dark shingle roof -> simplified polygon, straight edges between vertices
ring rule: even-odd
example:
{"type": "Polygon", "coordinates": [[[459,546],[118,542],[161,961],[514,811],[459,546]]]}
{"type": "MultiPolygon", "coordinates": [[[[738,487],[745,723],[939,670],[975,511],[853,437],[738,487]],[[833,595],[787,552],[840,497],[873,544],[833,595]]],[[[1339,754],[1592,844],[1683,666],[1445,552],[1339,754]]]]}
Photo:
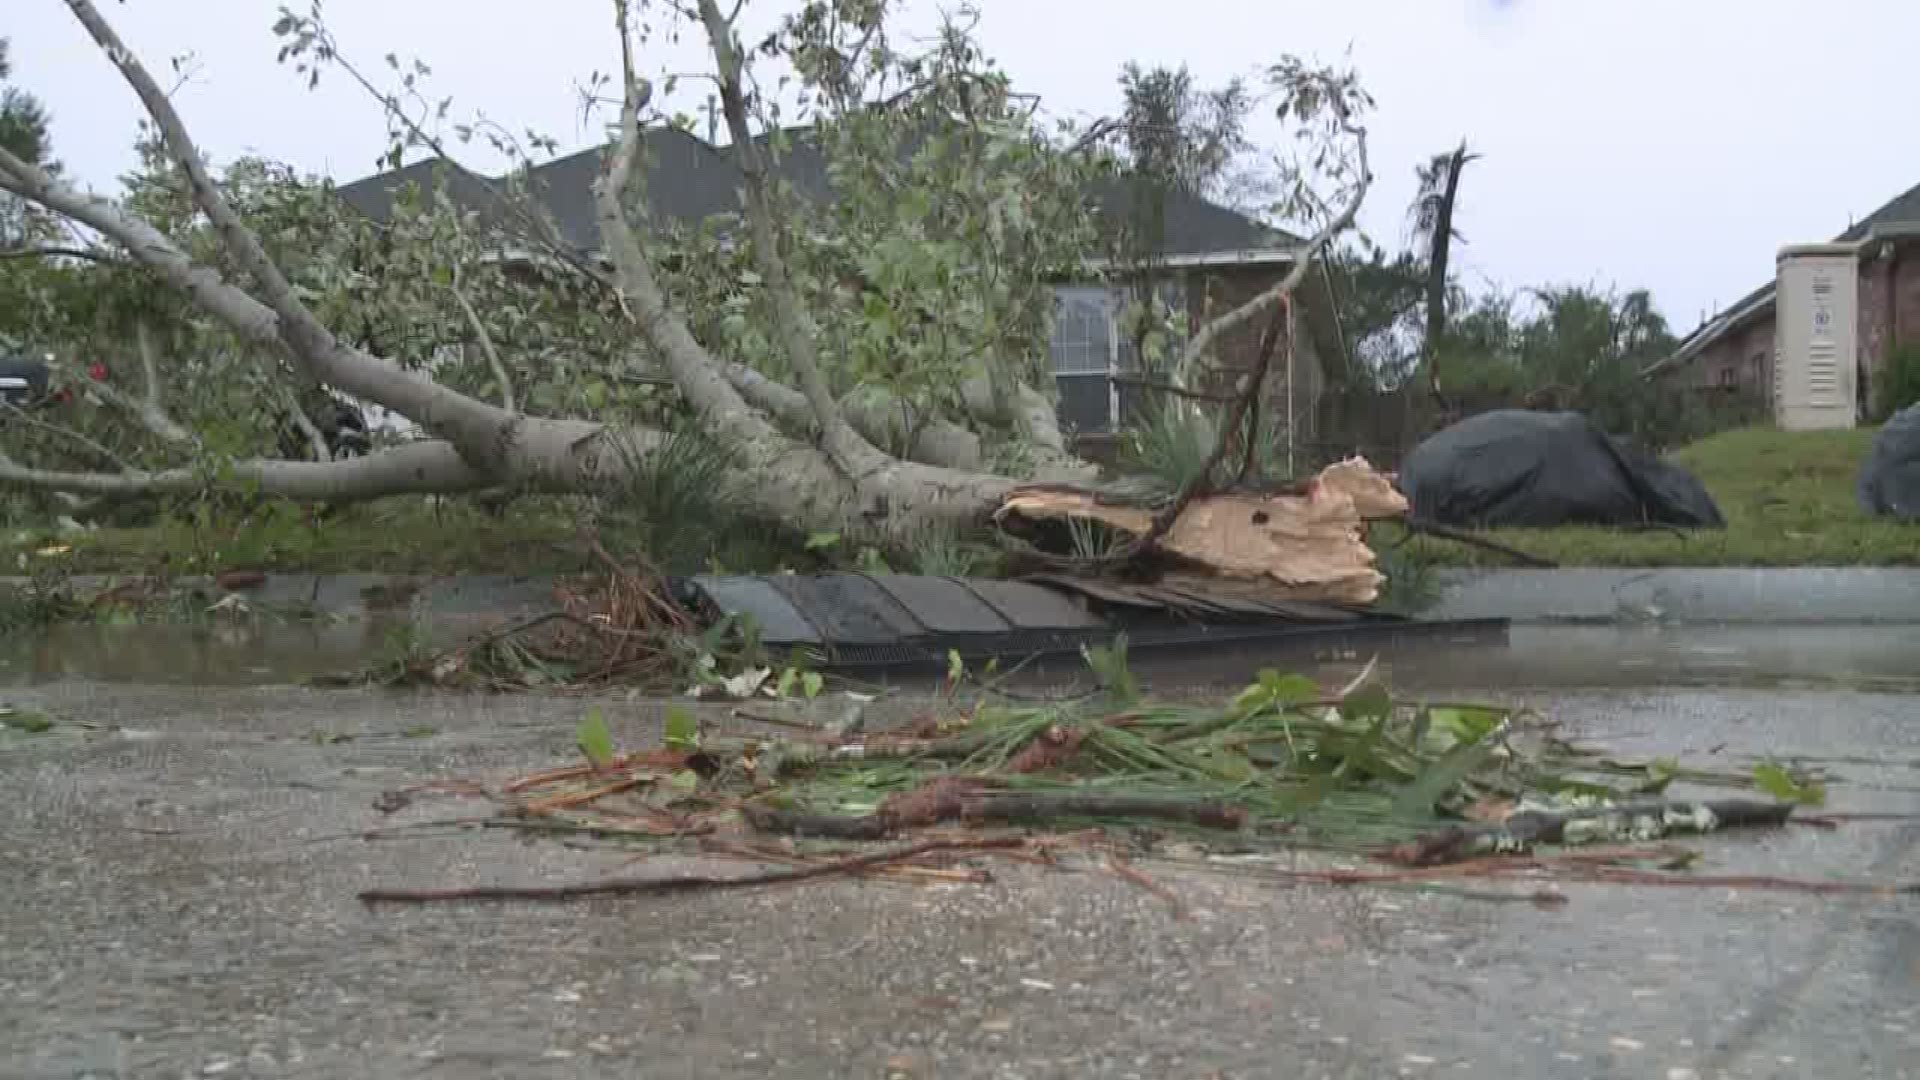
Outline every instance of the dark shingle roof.
{"type": "Polygon", "coordinates": [[[1920,223],[1920,185],[1916,185],[1867,216],[1838,236],[1836,240],[1842,242],[1857,240],[1865,237],[1871,228],[1884,225],[1920,223]]]}
{"type": "MultiPolygon", "coordinates": [[[[716,148],[697,137],[670,127],[655,127],[644,133],[646,166],[641,179],[648,214],[690,224],[715,215],[738,212],[743,177],[729,148],[716,148]]],[[[1175,193],[1166,203],[1164,256],[1270,249],[1293,239],[1236,212],[1195,197],[1175,193]]],[[[599,239],[592,187],[600,174],[605,149],[596,147],[534,167],[526,180],[567,241],[585,251],[597,250],[599,239]]],[[[499,206],[479,176],[453,165],[441,172],[432,161],[424,161],[342,186],[338,191],[352,206],[378,221],[386,217],[396,192],[410,180],[429,188],[438,177],[447,177],[447,190],[457,203],[497,216],[499,206]]],[[[803,197],[818,199],[832,196],[825,157],[804,129],[787,129],[789,141],[778,162],[779,174],[803,197]]],[[[1131,192],[1121,181],[1102,181],[1091,185],[1087,193],[1098,212],[1111,218],[1126,214],[1131,192]]]]}
{"type": "Polygon", "coordinates": [[[417,184],[424,190],[430,190],[442,182],[457,205],[486,212],[497,212],[502,208],[487,188],[488,181],[455,164],[427,159],[384,173],[377,174],[339,187],[337,193],[348,205],[376,220],[384,220],[397,194],[409,184],[417,184]]]}
{"type": "MultiPolygon", "coordinates": [[[[1263,225],[1233,210],[1178,191],[1168,193],[1164,207],[1162,257],[1273,248],[1298,243],[1297,238],[1263,225]]],[[[1123,179],[1102,179],[1089,186],[1088,194],[1099,213],[1110,221],[1128,221],[1132,217],[1136,189],[1123,179]]]]}

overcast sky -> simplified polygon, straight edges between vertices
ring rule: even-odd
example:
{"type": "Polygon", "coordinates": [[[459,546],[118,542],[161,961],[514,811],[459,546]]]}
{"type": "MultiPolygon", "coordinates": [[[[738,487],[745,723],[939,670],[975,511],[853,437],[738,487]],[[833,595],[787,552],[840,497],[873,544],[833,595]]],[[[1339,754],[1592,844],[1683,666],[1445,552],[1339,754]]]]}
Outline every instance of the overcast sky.
{"type": "MultiPolygon", "coordinates": [[[[1455,263],[1472,278],[1512,288],[1551,283],[1650,288],[1678,331],[1768,279],[1780,244],[1826,239],[1920,180],[1920,86],[1910,74],[1920,6],[1910,0],[1252,0],[980,0],[980,37],[1023,90],[1038,93],[1052,115],[1089,118],[1113,112],[1122,62],[1187,64],[1204,86],[1261,68],[1285,52],[1328,61],[1350,54],[1379,105],[1372,124],[1378,185],[1363,222],[1378,240],[1400,243],[1415,162],[1464,138],[1485,157],[1468,169],[1457,222],[1468,241],[1455,263]]],[[[172,56],[193,54],[192,77],[175,98],[203,149],[218,163],[253,151],[346,181],[371,173],[386,134],[378,104],[335,74],[314,91],[275,58],[277,0],[104,0],[100,8],[163,79],[172,56]]],[[[580,120],[577,88],[592,71],[618,68],[606,0],[326,0],[327,19],[347,52],[381,74],[384,53],[424,59],[433,69],[430,93],[455,98],[454,118],[475,113],[551,135],[573,150],[600,140],[598,120],[580,120]]],[[[109,190],[129,164],[138,105],[59,0],[4,0],[17,80],[51,107],[56,153],[82,181],[109,190]]],[[[644,58],[651,69],[688,68],[703,59],[693,39],[655,43],[644,58]]],[[[768,25],[793,0],[748,0],[753,25],[768,25]]],[[[931,27],[939,12],[937,0],[909,0],[909,26],[931,27]]]]}

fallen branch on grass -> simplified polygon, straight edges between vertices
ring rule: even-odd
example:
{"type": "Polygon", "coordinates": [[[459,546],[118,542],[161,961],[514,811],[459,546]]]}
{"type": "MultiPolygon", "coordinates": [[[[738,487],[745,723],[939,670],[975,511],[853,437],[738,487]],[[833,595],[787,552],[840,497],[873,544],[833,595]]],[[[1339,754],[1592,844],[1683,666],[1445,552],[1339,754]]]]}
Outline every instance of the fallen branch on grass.
{"type": "Polygon", "coordinates": [[[600,895],[650,894],[713,889],[731,889],[791,883],[882,867],[940,851],[980,851],[1016,847],[1027,842],[1021,837],[990,837],[971,839],[943,839],[929,840],[829,862],[744,876],[680,875],[665,877],[625,877],[553,886],[474,886],[439,889],[369,889],[358,894],[363,903],[423,903],[468,900],[562,901],[600,895]]]}
{"type": "Polygon", "coordinates": [[[1478,535],[1472,532],[1430,521],[1408,517],[1403,521],[1409,535],[1424,534],[1488,550],[1504,556],[1524,566],[1546,569],[1558,568],[1558,564],[1553,561],[1478,535]]]}

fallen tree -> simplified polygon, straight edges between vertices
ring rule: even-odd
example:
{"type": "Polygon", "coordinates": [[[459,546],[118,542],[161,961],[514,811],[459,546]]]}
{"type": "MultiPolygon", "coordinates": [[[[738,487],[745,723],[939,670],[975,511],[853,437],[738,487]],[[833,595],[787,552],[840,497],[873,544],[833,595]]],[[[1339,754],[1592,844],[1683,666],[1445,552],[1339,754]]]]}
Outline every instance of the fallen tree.
{"type": "MultiPolygon", "coordinates": [[[[850,381],[835,365],[845,343],[829,339],[788,255],[801,242],[787,225],[790,205],[768,167],[778,143],[756,131],[757,98],[737,19],[714,0],[679,9],[705,33],[732,160],[741,172],[743,231],[728,250],[746,259],[767,342],[751,364],[721,353],[693,327],[676,280],[661,269],[634,179],[654,87],[638,73],[627,3],[613,2],[622,60],[618,128],[594,191],[603,258],[591,259],[568,247],[538,214],[524,215],[522,234],[585,293],[604,300],[673,397],[669,414],[726,450],[729,494],[743,514],[790,528],[899,539],[932,528],[977,528],[1012,515],[1045,512],[1097,517],[1212,570],[1323,590],[1333,581],[1344,598],[1370,601],[1378,578],[1358,534],[1362,507],[1335,484],[1292,502],[1233,493],[1212,473],[1191,478],[1140,526],[1101,510],[1092,467],[1071,457],[1031,357],[987,357],[971,366],[850,381]],[[1265,524],[1266,543],[1295,560],[1285,573],[1245,550],[1227,554],[1211,521],[1243,518],[1265,524]],[[1034,481],[1076,486],[1066,499],[1036,496],[1034,481]]],[[[262,394],[286,396],[326,386],[394,411],[419,425],[427,437],[346,462],[304,462],[240,456],[208,464],[209,451],[165,410],[159,386],[196,362],[173,358],[125,414],[154,438],[163,464],[105,471],[47,468],[0,456],[0,484],[86,494],[186,491],[212,483],[301,500],[344,502],[400,494],[504,487],[551,492],[616,492],[671,440],[670,425],[532,414],[516,406],[513,377],[454,268],[451,287],[501,404],[353,341],[325,319],[216,180],[167,94],[90,0],[65,3],[142,102],[190,217],[203,216],[217,245],[195,253],[132,206],[85,193],[39,166],[0,150],[0,187],[96,235],[103,258],[140,267],[236,341],[262,394]]],[[[1211,352],[1220,335],[1278,309],[1331,241],[1351,226],[1370,182],[1361,114],[1370,103],[1351,75],[1287,60],[1268,73],[1280,116],[1299,128],[1334,193],[1320,200],[1302,179],[1296,206],[1312,208],[1319,229],[1296,249],[1287,277],[1192,333],[1174,369],[1224,384],[1241,409],[1264,391],[1265,372],[1221,370],[1211,352]]],[[[851,74],[883,27],[884,6],[811,3],[755,53],[782,50],[807,81],[850,116],[890,106],[901,94],[874,104],[851,74]]],[[[280,29],[319,61],[339,59],[316,17],[283,16],[280,29]]],[[[408,143],[446,150],[387,97],[408,143]]],[[[1222,427],[1222,447],[1243,436],[1237,423],[1222,427]]],[[[965,104],[971,77],[954,80],[965,104]]]]}

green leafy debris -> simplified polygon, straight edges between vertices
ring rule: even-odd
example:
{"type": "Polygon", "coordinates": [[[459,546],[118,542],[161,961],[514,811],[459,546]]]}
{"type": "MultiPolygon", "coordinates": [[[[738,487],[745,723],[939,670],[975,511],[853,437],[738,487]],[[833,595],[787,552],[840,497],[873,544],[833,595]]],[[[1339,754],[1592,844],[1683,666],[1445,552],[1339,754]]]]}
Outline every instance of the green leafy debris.
{"type": "Polygon", "coordinates": [[[1771,761],[1756,764],[1753,770],[1753,782],[1761,790],[1781,801],[1812,806],[1822,805],[1825,800],[1825,787],[1817,781],[1798,779],[1783,766],[1771,761]]]}
{"type": "Polygon", "coordinates": [[[604,769],[612,763],[614,755],[611,735],[601,710],[597,707],[589,709],[579,722],[576,731],[576,745],[595,769],[604,769]]]}
{"type": "Polygon", "coordinates": [[[690,711],[678,706],[669,707],[666,715],[664,737],[666,744],[670,749],[691,751],[697,748],[699,743],[699,724],[697,719],[690,711]]]}
{"type": "Polygon", "coordinates": [[[6,706],[0,708],[0,725],[29,734],[37,734],[47,732],[55,726],[55,720],[46,713],[6,706]]]}

